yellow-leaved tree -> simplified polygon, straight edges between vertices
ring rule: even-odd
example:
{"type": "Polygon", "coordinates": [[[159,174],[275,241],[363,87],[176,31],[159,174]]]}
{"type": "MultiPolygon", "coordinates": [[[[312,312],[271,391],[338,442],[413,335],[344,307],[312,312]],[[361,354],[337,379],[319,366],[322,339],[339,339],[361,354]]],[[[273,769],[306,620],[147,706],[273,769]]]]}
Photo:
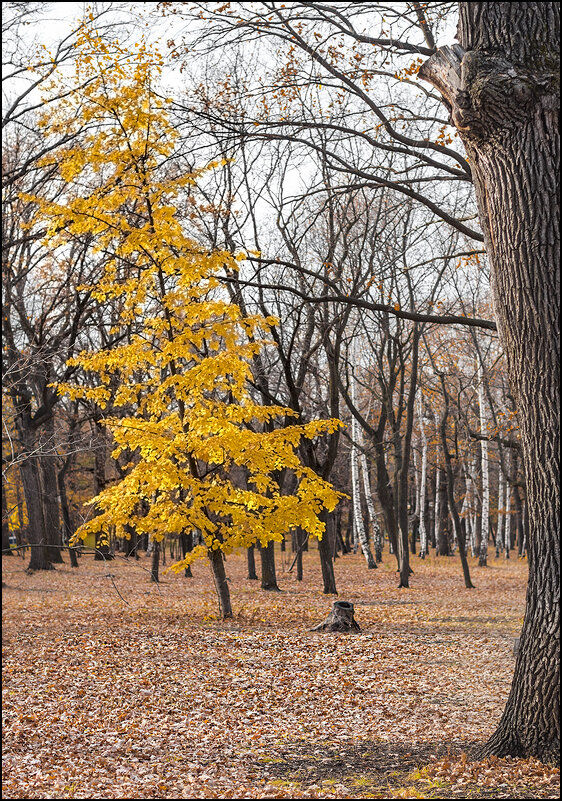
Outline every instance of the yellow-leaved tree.
{"type": "Polygon", "coordinates": [[[122,453],[132,457],[125,477],[92,500],[97,513],[77,531],[77,538],[93,533],[126,537],[132,528],[158,541],[168,534],[198,531],[203,543],[173,567],[179,570],[201,555],[209,557],[223,619],[232,615],[223,557],[235,548],[282,539],[283,534],[298,526],[320,539],[325,527],[318,514],[335,507],[340,497],[333,487],[300,462],[297,449],[302,438],[313,438],[334,431],[341,422],[329,420],[287,425],[292,410],[259,404],[249,390],[252,358],[263,348],[271,319],[244,315],[221,288],[220,273],[237,269],[243,255],[205,249],[186,235],[177,213],[178,200],[199,174],[177,174],[171,161],[177,137],[165,101],[155,93],[154,84],[159,72],[158,55],[140,43],[132,53],[113,42],[110,47],[85,25],[77,60],[81,89],[70,93],[42,122],[47,137],[51,130],[82,128],[74,143],[56,153],[58,169],[64,185],[57,203],[38,203],[38,214],[48,225],[46,241],[55,247],[76,236],[90,236],[95,250],[105,255],[105,271],[96,286],[88,288],[100,305],[119,303],[125,340],[114,348],[85,351],[74,361],[96,382],[61,386],[71,398],[86,397],[104,408],[121,411],[104,419],[115,440],[114,459],[122,453]],[[298,482],[293,494],[283,494],[277,477],[284,471],[292,471],[298,482]]]}

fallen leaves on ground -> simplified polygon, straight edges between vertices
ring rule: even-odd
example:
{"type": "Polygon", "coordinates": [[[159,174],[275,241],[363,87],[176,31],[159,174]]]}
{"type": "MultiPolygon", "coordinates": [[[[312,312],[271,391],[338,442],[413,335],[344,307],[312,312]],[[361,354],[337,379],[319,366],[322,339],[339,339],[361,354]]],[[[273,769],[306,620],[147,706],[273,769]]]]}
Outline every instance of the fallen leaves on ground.
{"type": "Polygon", "coordinates": [[[457,558],[414,560],[410,590],[397,589],[396,564],[388,554],[378,570],[368,571],[361,556],[348,555],[335,561],[340,600],[353,601],[361,634],[350,635],[308,631],[327,616],[334,598],[322,595],[318,555],[315,549],[304,556],[305,580],[298,583],[288,569],[290,554],[278,554],[279,594],[260,590],[259,582],[246,580],[245,556],[232,554],[226,561],[236,619],[220,623],[209,568],[197,563],[193,579],[166,573],[159,585],[149,584],[149,559],[118,559],[105,565],[83,555],[78,571],[62,565],[56,571],[26,575],[23,559],[3,557],[4,771],[4,798],[319,798],[460,797],[508,797],[555,798],[556,771],[525,760],[500,760],[489,768],[465,756],[490,736],[498,722],[509,690],[514,665],[512,647],[522,622],[527,564],[492,560],[487,569],[472,567],[475,590],[465,590],[457,558]]]}

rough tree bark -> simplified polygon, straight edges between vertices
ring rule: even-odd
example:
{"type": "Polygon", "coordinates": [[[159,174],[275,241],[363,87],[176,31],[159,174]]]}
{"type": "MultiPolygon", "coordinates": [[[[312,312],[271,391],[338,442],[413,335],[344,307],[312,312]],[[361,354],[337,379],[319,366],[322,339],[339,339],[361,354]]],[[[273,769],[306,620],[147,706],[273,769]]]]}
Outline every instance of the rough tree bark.
{"type": "Polygon", "coordinates": [[[31,571],[38,570],[54,570],[49,558],[49,553],[46,542],[45,525],[41,500],[41,485],[38,459],[34,456],[30,455],[20,463],[20,470],[28,518],[28,539],[31,546],[30,562],[27,569],[31,571]]]}
{"type": "Polygon", "coordinates": [[[311,629],[311,631],[322,631],[352,633],[360,633],[360,627],[355,620],[354,615],[354,604],[344,601],[335,601],[331,611],[326,620],[311,629]]]}
{"type": "Polygon", "coordinates": [[[269,541],[266,546],[258,545],[261,561],[261,589],[271,591],[280,591],[277,583],[276,576],[274,541],[269,541]]]}
{"type": "Polygon", "coordinates": [[[439,49],[420,70],[420,75],[439,89],[466,147],[473,174],[480,217],[490,263],[495,314],[520,421],[522,450],[527,491],[529,576],[525,616],[511,690],[501,721],[482,753],[539,758],[544,761],[559,761],[560,737],[559,696],[559,586],[560,564],[559,533],[559,223],[559,71],[560,6],[553,2],[468,2],[459,4],[459,45],[439,49]]]}

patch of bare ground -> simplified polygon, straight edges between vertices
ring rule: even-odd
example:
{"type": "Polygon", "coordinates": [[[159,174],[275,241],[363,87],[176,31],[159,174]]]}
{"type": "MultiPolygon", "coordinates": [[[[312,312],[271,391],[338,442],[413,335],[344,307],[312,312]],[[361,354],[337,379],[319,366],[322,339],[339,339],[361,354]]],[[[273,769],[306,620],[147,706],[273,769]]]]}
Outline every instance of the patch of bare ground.
{"type": "Polygon", "coordinates": [[[318,554],[314,548],[304,557],[305,579],[300,583],[287,571],[290,555],[278,553],[278,577],[283,593],[267,593],[246,578],[245,555],[231,555],[226,562],[236,619],[223,624],[218,619],[212,580],[206,564],[195,564],[192,578],[167,573],[159,585],[149,583],[149,559],[116,560],[105,565],[83,555],[78,571],[64,565],[51,572],[26,575],[24,559],[3,557],[3,742],[4,748],[3,797],[10,798],[558,798],[559,772],[537,762],[520,760],[471,761],[471,754],[494,730],[506,700],[513,669],[512,645],[523,620],[526,562],[493,560],[486,570],[471,564],[476,590],[465,590],[457,558],[414,560],[410,590],[398,590],[395,563],[389,555],[377,570],[366,571],[363,557],[350,555],[335,561],[340,600],[352,600],[362,633],[349,635],[308,631],[328,614],[333,598],[322,595],[318,554]]]}

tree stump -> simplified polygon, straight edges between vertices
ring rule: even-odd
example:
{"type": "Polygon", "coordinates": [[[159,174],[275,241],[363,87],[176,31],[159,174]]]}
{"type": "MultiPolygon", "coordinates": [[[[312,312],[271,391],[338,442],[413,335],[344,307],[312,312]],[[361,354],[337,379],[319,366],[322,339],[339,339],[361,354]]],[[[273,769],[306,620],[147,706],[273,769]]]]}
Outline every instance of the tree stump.
{"type": "Polygon", "coordinates": [[[359,633],[360,627],[354,618],[354,607],[352,603],[344,601],[337,601],[333,603],[332,609],[325,621],[311,629],[311,631],[322,631],[352,633],[359,633]]]}

